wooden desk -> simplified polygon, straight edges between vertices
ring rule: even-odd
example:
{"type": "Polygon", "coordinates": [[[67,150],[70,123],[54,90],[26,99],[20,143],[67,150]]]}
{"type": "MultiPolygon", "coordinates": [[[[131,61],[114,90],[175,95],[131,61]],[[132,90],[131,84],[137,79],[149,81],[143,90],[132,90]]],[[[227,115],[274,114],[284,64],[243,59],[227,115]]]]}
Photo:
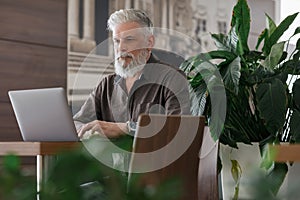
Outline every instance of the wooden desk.
{"type": "Polygon", "coordinates": [[[269,146],[270,150],[275,152],[275,156],[274,161],[281,162],[291,161],[294,162],[300,162],[300,144],[283,144],[279,145],[271,145],[269,146]]]}
{"type": "Polygon", "coordinates": [[[37,191],[40,191],[41,181],[42,181],[42,177],[46,174],[45,171],[47,171],[47,160],[49,155],[54,155],[60,152],[65,151],[71,150],[79,147],[81,143],[79,142],[25,142],[19,141],[21,142],[0,142],[0,156],[2,156],[6,155],[10,153],[15,154],[19,156],[36,156],[37,160],[36,168],[37,180],[37,191]]]}

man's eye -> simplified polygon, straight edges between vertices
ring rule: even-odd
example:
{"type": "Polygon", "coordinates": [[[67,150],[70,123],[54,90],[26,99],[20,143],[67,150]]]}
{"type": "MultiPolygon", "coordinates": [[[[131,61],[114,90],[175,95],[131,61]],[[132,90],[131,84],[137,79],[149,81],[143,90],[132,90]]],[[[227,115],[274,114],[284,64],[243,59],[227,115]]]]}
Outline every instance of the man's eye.
{"type": "Polygon", "coordinates": [[[133,38],[129,37],[131,38],[126,38],[127,41],[133,41],[135,39],[133,38]]]}
{"type": "Polygon", "coordinates": [[[121,41],[117,39],[114,39],[113,42],[117,44],[121,41]]]}

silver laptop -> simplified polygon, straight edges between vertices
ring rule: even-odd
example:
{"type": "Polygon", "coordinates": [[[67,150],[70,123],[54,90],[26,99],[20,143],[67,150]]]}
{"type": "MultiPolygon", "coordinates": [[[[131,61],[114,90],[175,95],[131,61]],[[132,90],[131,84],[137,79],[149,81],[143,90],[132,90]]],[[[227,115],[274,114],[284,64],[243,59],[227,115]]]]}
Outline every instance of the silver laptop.
{"type": "Polygon", "coordinates": [[[18,90],[8,92],[10,100],[12,104],[13,108],[21,133],[22,137],[24,141],[77,141],[79,140],[77,136],[76,129],[73,121],[72,114],[67,102],[65,91],[63,88],[48,88],[44,89],[18,90]]]}

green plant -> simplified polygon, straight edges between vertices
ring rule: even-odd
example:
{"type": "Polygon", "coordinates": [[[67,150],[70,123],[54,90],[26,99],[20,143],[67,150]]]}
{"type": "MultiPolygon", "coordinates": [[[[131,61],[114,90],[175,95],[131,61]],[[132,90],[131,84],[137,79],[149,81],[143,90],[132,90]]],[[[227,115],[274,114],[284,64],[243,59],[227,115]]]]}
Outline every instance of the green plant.
{"type": "Polygon", "coordinates": [[[134,180],[132,180],[130,185],[128,185],[128,181],[126,173],[118,171],[104,165],[83,148],[77,151],[60,154],[52,165],[48,177],[43,185],[40,195],[42,200],[53,199],[92,200],[96,199],[107,200],[117,200],[121,199],[128,200],[137,200],[142,199],[151,200],[176,199],[178,193],[173,190],[178,187],[179,183],[176,181],[169,180],[156,187],[150,188],[145,188],[141,185],[139,185],[139,176],[136,176],[134,180]],[[91,186],[81,186],[87,183],[91,183],[91,186]]]}
{"type": "MultiPolygon", "coordinates": [[[[300,74],[300,40],[298,40],[295,48],[291,50],[289,43],[291,38],[300,32],[300,27],[298,27],[287,41],[279,41],[284,32],[288,29],[296,17],[298,13],[288,16],[277,26],[270,17],[266,14],[267,26],[258,38],[255,50],[249,50],[248,39],[250,28],[250,11],[246,0],[239,0],[233,10],[231,24],[231,28],[228,34],[211,34],[217,47],[217,50],[201,53],[188,59],[181,65],[181,69],[187,74],[191,86],[192,94],[192,111],[195,115],[201,113],[199,109],[204,95],[207,95],[205,107],[203,115],[207,117],[213,138],[226,145],[237,148],[237,142],[242,142],[248,144],[255,142],[260,142],[261,149],[268,143],[273,143],[288,142],[292,143],[300,141],[300,79],[295,76],[300,74]],[[213,116],[214,105],[220,112],[222,108],[226,107],[226,117],[213,116]],[[227,98],[219,99],[211,99],[210,97],[223,91],[227,98]],[[289,79],[291,76],[297,79],[294,83],[289,79]],[[289,88],[293,84],[292,90],[289,88]]],[[[273,189],[273,193],[277,192],[287,170],[287,164],[274,163],[271,173],[278,184],[273,189]]],[[[270,165],[265,167],[270,169],[270,165]]]]}
{"type": "Polygon", "coordinates": [[[20,160],[20,159],[14,155],[8,155],[4,157],[3,156],[2,164],[0,170],[0,199],[3,200],[9,200],[14,199],[23,200],[36,199],[36,185],[35,178],[31,176],[25,175],[21,169],[20,160]]]}
{"type": "MultiPolygon", "coordinates": [[[[156,186],[146,188],[139,183],[139,175],[135,176],[128,186],[127,177],[125,173],[112,169],[104,165],[95,158],[83,147],[79,149],[58,154],[48,167],[49,168],[47,177],[43,180],[41,187],[41,191],[37,192],[36,180],[34,176],[29,176],[22,172],[20,160],[18,156],[14,155],[8,155],[3,158],[2,167],[0,170],[0,200],[7,200],[15,199],[22,200],[29,200],[36,199],[37,195],[43,200],[93,200],[101,199],[102,200],[141,200],[139,199],[152,200],[177,199],[179,194],[180,182],[176,179],[167,180],[161,184],[156,186]]],[[[122,149],[130,146],[132,141],[123,139],[119,143],[115,141],[122,149]]]]}

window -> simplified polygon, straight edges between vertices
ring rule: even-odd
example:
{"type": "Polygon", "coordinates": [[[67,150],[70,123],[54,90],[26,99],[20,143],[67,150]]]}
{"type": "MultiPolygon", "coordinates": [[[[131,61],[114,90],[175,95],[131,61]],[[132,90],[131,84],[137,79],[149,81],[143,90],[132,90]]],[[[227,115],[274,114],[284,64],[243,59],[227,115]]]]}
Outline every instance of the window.
{"type": "Polygon", "coordinates": [[[202,41],[203,34],[204,36],[206,32],[207,34],[207,20],[202,18],[196,18],[195,21],[195,30],[194,35],[195,33],[195,39],[201,46],[203,45],[207,45],[207,42],[202,41]]]}
{"type": "Polygon", "coordinates": [[[225,34],[227,31],[227,23],[224,21],[218,21],[217,24],[218,28],[218,32],[223,33],[225,34]]]}

